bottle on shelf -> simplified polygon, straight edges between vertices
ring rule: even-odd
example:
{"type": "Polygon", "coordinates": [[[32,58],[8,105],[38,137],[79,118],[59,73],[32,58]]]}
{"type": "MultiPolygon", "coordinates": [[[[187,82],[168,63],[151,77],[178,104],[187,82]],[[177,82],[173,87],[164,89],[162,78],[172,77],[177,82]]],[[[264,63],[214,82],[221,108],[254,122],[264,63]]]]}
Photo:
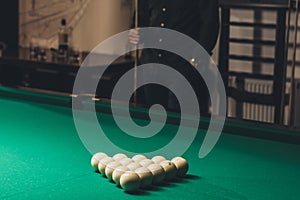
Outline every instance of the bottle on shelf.
{"type": "Polygon", "coordinates": [[[61,27],[59,28],[58,35],[58,46],[57,57],[58,61],[63,62],[68,62],[69,52],[71,48],[71,35],[72,29],[67,27],[67,24],[66,19],[62,19],[61,22],[61,27]]]}
{"type": "Polygon", "coordinates": [[[59,47],[58,46],[59,51],[66,51],[67,53],[69,46],[69,30],[66,25],[66,19],[62,19],[61,22],[61,27],[59,29],[58,35],[59,35],[58,39],[59,47]]]}

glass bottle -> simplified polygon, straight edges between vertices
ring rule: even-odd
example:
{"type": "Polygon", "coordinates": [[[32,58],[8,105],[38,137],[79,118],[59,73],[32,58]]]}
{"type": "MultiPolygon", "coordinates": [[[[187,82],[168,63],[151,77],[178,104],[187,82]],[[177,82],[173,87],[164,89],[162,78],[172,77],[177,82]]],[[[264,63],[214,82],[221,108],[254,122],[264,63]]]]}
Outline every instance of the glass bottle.
{"type": "Polygon", "coordinates": [[[67,52],[69,47],[69,34],[70,34],[68,29],[66,25],[66,21],[67,20],[63,19],[61,21],[61,28],[60,26],[58,34],[59,36],[58,41],[59,45],[58,50],[59,48],[59,51],[67,52]]]}

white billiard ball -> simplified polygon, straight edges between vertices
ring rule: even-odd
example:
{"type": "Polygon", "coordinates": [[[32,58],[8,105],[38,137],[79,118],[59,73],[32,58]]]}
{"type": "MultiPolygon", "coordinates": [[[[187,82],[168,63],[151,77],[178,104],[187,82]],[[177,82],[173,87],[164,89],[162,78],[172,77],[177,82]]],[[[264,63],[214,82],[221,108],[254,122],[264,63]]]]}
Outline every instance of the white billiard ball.
{"type": "Polygon", "coordinates": [[[165,157],[161,156],[155,156],[151,159],[154,163],[158,164],[165,160],[167,160],[165,157]]]}
{"type": "Polygon", "coordinates": [[[168,160],[165,160],[161,162],[160,165],[163,169],[165,172],[165,180],[170,180],[175,177],[177,173],[177,169],[174,163],[168,160]]]}
{"type": "Polygon", "coordinates": [[[109,164],[111,162],[112,162],[116,161],[112,158],[110,157],[106,157],[104,158],[99,161],[98,168],[99,171],[104,177],[105,173],[105,169],[108,163],[109,164]]]}
{"type": "Polygon", "coordinates": [[[128,158],[124,158],[118,161],[123,165],[124,166],[130,165],[129,164],[134,162],[132,159],[128,158]]]}
{"type": "Polygon", "coordinates": [[[173,162],[175,164],[177,171],[177,176],[181,177],[184,176],[185,176],[186,172],[187,174],[188,168],[188,164],[187,160],[181,157],[176,157],[172,159],[171,162],[173,162]]]}
{"type": "Polygon", "coordinates": [[[136,174],[137,173],[141,180],[141,187],[143,188],[148,186],[152,184],[153,178],[153,176],[151,172],[148,168],[144,167],[141,167],[135,170],[136,174]]]}
{"type": "Polygon", "coordinates": [[[101,160],[103,158],[108,157],[107,154],[106,154],[102,152],[97,152],[99,153],[94,154],[91,159],[91,166],[96,170],[98,170],[98,166],[99,160],[101,160]]]}
{"type": "Polygon", "coordinates": [[[155,184],[161,182],[165,177],[165,173],[162,167],[158,164],[152,164],[147,167],[149,169],[153,176],[153,182],[152,180],[153,184],[155,184]]]}
{"type": "Polygon", "coordinates": [[[120,179],[121,175],[122,175],[126,172],[130,171],[129,168],[128,168],[125,166],[120,166],[116,168],[113,172],[112,177],[112,179],[119,187],[120,183],[120,179]]]}
{"type": "Polygon", "coordinates": [[[134,162],[139,162],[145,159],[147,159],[147,157],[143,155],[139,154],[134,156],[133,155],[132,160],[136,161],[134,162]]]}
{"type": "Polygon", "coordinates": [[[138,163],[144,167],[147,167],[152,164],[153,164],[155,163],[151,160],[149,159],[145,159],[141,161],[138,163]]]}
{"type": "Polygon", "coordinates": [[[113,171],[118,167],[122,165],[117,161],[113,162],[108,163],[105,169],[105,174],[109,181],[113,180],[112,179],[112,177],[113,171]]]}
{"type": "Polygon", "coordinates": [[[117,161],[118,161],[124,158],[128,158],[126,157],[128,156],[122,153],[117,153],[119,154],[115,154],[112,158],[117,161]]]}
{"type": "Polygon", "coordinates": [[[133,192],[137,190],[138,190],[141,185],[141,180],[137,173],[131,171],[127,171],[129,172],[125,172],[122,176],[121,174],[120,181],[120,186],[125,190],[123,191],[129,192],[133,192]]]}
{"type": "Polygon", "coordinates": [[[140,164],[136,162],[133,162],[129,164],[128,163],[127,168],[129,168],[130,171],[136,171],[134,170],[143,166],[141,165],[140,164]]]}

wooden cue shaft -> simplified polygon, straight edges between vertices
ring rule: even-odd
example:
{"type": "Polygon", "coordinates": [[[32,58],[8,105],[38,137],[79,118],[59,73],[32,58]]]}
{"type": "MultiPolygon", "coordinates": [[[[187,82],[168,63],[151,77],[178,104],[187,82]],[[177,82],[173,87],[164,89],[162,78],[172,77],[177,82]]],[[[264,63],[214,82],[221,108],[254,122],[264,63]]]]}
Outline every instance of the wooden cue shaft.
{"type": "MultiPolygon", "coordinates": [[[[135,52],[134,67],[134,104],[137,104],[137,75],[138,59],[139,56],[138,45],[137,43],[135,52]]],[[[138,23],[139,8],[138,0],[135,0],[135,28],[138,28],[139,24],[138,23]]]]}
{"type": "Polygon", "coordinates": [[[294,126],[293,117],[294,110],[293,112],[294,106],[294,94],[295,70],[296,60],[297,42],[298,22],[299,6],[299,0],[296,0],[296,4],[295,8],[296,10],[295,15],[296,13],[294,24],[294,32],[293,49],[292,61],[291,81],[290,91],[289,106],[289,124],[290,126],[294,126]]]}
{"type": "Polygon", "coordinates": [[[291,1],[293,0],[288,0],[288,9],[287,26],[286,32],[285,47],[285,53],[283,73],[282,89],[281,93],[280,118],[280,123],[283,124],[284,124],[284,118],[285,100],[286,82],[287,73],[288,61],[289,43],[290,32],[291,20],[292,5],[291,1]]]}

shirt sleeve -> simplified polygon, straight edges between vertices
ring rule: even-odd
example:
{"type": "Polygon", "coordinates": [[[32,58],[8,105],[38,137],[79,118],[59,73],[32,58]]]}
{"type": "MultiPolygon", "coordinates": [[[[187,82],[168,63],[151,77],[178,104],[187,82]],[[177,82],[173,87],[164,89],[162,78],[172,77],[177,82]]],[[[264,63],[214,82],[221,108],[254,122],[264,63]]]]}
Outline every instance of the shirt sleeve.
{"type": "MultiPolygon", "coordinates": [[[[141,27],[145,27],[149,26],[149,22],[150,18],[149,13],[149,9],[148,0],[139,0],[138,3],[138,26],[141,27]]],[[[136,11],[134,11],[132,19],[132,22],[130,28],[135,28],[135,19],[136,11]]]]}
{"type": "Polygon", "coordinates": [[[201,18],[201,25],[199,31],[199,36],[198,41],[209,54],[211,54],[216,44],[218,38],[219,32],[219,17],[218,0],[199,0],[199,10],[201,18]]]}

